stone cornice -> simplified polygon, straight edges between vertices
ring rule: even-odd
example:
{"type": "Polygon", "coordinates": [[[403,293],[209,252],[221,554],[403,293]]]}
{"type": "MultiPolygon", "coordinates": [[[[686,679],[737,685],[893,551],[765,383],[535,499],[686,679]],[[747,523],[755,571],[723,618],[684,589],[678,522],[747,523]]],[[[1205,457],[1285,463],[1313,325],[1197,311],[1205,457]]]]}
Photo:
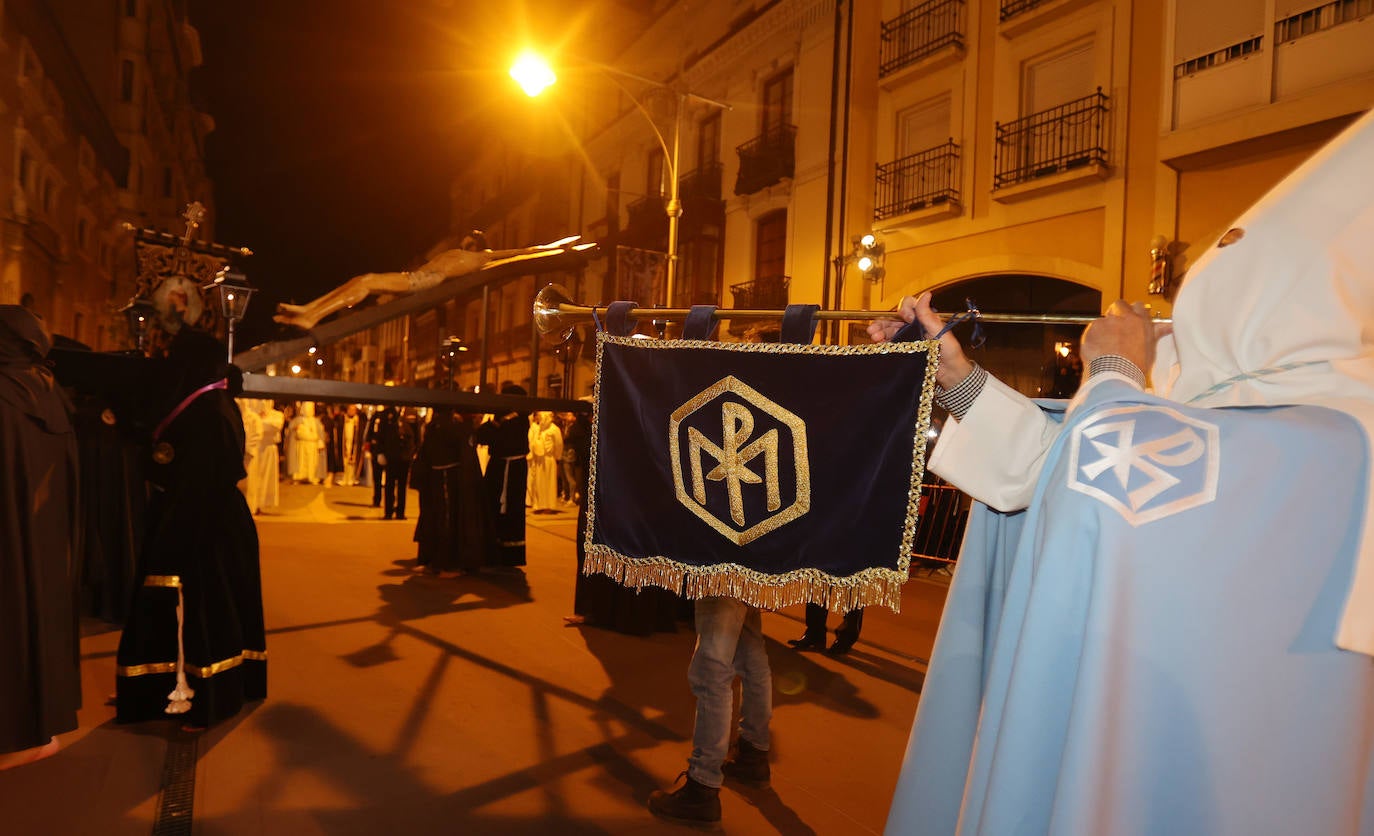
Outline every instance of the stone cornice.
{"type": "Polygon", "coordinates": [[[799,34],[807,27],[821,20],[834,9],[836,0],[775,0],[772,4],[737,30],[726,35],[710,46],[686,68],[683,75],[689,89],[699,89],[713,80],[731,74],[739,64],[748,60],[761,43],[779,34],[799,34]]]}

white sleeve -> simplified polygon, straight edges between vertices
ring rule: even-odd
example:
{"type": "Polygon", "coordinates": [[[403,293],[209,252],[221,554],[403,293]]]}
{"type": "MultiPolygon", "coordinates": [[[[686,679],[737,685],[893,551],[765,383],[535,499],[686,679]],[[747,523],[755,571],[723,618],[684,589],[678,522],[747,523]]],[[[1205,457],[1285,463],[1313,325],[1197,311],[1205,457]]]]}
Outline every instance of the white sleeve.
{"type": "MultiPolygon", "coordinates": [[[[947,421],[928,463],[929,470],[977,500],[999,511],[1010,512],[1028,508],[1047,455],[1062,426],[1033,401],[994,377],[989,377],[961,421],[947,421]]],[[[1066,415],[1072,414],[1093,388],[1108,380],[1121,381],[1136,389],[1140,388],[1139,381],[1114,371],[1091,375],[1068,404],[1066,415]]]]}
{"type": "Polygon", "coordinates": [[[947,420],[928,464],[931,471],[980,502],[1005,513],[1028,507],[1046,456],[1061,426],[1050,418],[1031,400],[990,375],[962,421],[947,420]]]}

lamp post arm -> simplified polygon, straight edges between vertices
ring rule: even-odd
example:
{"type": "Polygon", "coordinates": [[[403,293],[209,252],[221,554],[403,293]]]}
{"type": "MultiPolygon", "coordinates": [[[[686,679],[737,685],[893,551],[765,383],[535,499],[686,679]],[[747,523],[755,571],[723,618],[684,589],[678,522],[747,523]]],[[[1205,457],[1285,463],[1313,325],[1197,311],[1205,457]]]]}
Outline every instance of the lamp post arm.
{"type": "MultiPolygon", "coordinates": [[[[644,81],[662,89],[667,86],[657,82],[653,82],[633,74],[611,69],[600,64],[593,64],[592,66],[605,72],[610,80],[626,94],[639,112],[645,118],[654,134],[655,138],[663,151],[666,162],[672,155],[668,143],[654,119],[637,95],[628,88],[616,75],[624,75],[633,79],[644,81]]],[[[673,177],[677,176],[677,162],[674,156],[669,166],[673,177]]],[[[675,116],[675,120],[680,117],[675,116]]]]}

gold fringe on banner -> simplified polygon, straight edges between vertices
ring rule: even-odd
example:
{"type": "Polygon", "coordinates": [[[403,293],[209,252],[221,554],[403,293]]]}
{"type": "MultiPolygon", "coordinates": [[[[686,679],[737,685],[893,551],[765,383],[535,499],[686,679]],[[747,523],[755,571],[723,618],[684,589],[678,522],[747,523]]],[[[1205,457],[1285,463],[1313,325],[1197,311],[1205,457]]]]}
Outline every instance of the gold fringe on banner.
{"type": "Polygon", "coordinates": [[[736,564],[693,566],[663,558],[632,558],[616,552],[604,545],[597,544],[587,547],[583,573],[589,575],[596,573],[604,574],[625,586],[638,589],[649,585],[664,588],[694,600],[709,597],[732,597],[760,609],[774,610],[802,603],[815,603],[839,614],[867,606],[881,605],[900,613],[901,588],[908,578],[907,572],[884,568],[869,568],[849,576],[835,576],[816,569],[801,569],[779,575],[764,574],[736,564]]]}

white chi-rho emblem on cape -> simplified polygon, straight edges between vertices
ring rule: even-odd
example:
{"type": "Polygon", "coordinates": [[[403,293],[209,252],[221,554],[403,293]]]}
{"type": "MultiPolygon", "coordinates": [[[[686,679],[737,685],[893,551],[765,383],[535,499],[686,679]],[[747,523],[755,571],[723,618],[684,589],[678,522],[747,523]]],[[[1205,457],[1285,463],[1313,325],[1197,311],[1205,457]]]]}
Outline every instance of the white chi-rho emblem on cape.
{"type": "Polygon", "coordinates": [[[1070,441],[1068,488],[1095,498],[1116,511],[1134,527],[1210,503],[1216,498],[1220,460],[1219,430],[1216,425],[1184,415],[1169,407],[1138,406],[1109,409],[1089,418],[1074,429],[1070,441]]]}
{"type": "Polygon", "coordinates": [[[805,424],[800,418],[733,376],[726,376],[685,403],[670,415],[669,450],[677,500],[735,545],[743,545],[807,513],[810,503],[810,481],[805,424]],[[708,492],[723,492],[729,508],[729,518],[717,517],[708,507],[708,492]],[[789,472],[781,472],[786,457],[794,463],[789,472]],[[761,509],[765,512],[752,514],[758,519],[746,518],[750,509],[761,509]],[[685,427],[685,450],[679,440],[685,427]],[[781,455],[790,449],[791,457],[781,455]]]}

